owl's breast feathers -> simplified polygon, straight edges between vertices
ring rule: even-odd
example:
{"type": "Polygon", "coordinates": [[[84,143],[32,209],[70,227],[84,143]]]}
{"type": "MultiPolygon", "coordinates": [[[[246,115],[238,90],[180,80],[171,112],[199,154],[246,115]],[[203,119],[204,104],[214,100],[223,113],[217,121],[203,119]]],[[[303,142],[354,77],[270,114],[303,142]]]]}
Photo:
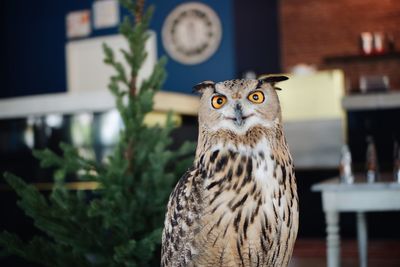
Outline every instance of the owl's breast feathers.
{"type": "Polygon", "coordinates": [[[253,129],[252,138],[232,136],[226,139],[223,132],[211,137],[203,142],[194,165],[180,180],[170,197],[163,235],[162,246],[162,266],[287,266],[291,256],[298,229],[298,201],[296,184],[292,160],[281,130],[271,132],[265,128],[253,129]]]}

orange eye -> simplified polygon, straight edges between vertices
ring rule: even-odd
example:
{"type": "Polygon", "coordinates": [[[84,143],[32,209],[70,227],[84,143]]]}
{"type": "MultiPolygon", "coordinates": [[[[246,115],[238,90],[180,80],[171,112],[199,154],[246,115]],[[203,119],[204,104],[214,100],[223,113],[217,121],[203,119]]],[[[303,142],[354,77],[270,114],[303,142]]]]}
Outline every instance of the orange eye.
{"type": "Polygon", "coordinates": [[[227,98],[225,96],[221,95],[216,95],[212,97],[211,103],[213,107],[213,108],[218,109],[222,108],[223,105],[227,102],[227,98]]]}
{"type": "Polygon", "coordinates": [[[255,91],[248,95],[248,99],[252,102],[258,104],[263,103],[265,99],[265,97],[262,91],[255,91]]]}

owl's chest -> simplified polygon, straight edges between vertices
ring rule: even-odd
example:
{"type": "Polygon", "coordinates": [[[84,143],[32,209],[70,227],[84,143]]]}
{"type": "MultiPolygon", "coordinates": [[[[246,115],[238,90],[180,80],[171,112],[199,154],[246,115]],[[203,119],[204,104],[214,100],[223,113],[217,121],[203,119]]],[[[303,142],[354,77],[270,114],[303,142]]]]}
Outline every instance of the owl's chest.
{"type": "Polygon", "coordinates": [[[220,208],[226,208],[234,213],[237,209],[243,209],[260,206],[275,199],[278,200],[282,197],[286,190],[295,181],[290,178],[293,176],[293,170],[289,154],[287,152],[287,157],[279,157],[271,150],[269,146],[264,144],[248,152],[248,150],[236,151],[228,149],[224,150],[215,150],[210,153],[209,163],[205,170],[207,177],[204,181],[204,203],[208,208],[212,207],[214,212],[220,208]]]}
{"type": "Polygon", "coordinates": [[[213,248],[202,253],[211,257],[218,255],[221,256],[221,249],[230,251],[235,255],[238,244],[241,248],[258,247],[261,252],[263,246],[269,246],[282,241],[281,237],[288,238],[288,232],[297,218],[293,219],[293,210],[297,210],[297,198],[292,166],[290,159],[279,158],[265,145],[262,149],[254,150],[250,153],[243,153],[228,151],[219,151],[218,155],[210,159],[210,167],[207,171],[209,175],[204,182],[204,195],[203,212],[201,218],[200,245],[213,248]]]}
{"type": "Polygon", "coordinates": [[[203,186],[203,200],[198,231],[196,231],[195,254],[199,255],[198,260],[199,266],[214,259],[222,259],[223,266],[238,266],[243,259],[250,264],[255,259],[260,258],[264,264],[259,266],[280,266],[286,260],[297,234],[298,205],[295,180],[291,158],[287,150],[280,154],[274,153],[268,145],[263,144],[249,153],[245,150],[240,151],[216,149],[209,154],[207,167],[203,170],[205,178],[203,186]],[[278,251],[284,251],[286,257],[278,258],[272,254],[278,251]],[[274,265],[269,261],[275,260],[274,265]],[[286,248],[280,248],[281,244],[286,248]]]}

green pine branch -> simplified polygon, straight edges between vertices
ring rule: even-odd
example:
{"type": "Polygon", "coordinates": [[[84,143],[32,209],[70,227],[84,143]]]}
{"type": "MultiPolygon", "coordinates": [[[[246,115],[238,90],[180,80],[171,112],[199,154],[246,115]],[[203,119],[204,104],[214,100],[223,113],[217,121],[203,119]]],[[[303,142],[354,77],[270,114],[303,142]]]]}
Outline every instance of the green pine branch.
{"type": "Polygon", "coordinates": [[[126,266],[158,266],[158,255],[155,254],[160,243],[166,203],[173,184],[190,164],[192,159],[186,156],[194,151],[194,144],[186,143],[175,152],[169,149],[172,143],[170,134],[174,127],[170,113],[165,126],[149,126],[144,123],[145,116],[152,111],[154,94],[161,88],[166,76],[165,67],[166,59],[162,58],[156,63],[150,76],[138,83],[138,74],[147,56],[145,44],[149,37],[149,25],[153,12],[153,7],[145,8],[143,0],[120,0],[121,4],[131,12],[131,16],[124,19],[120,26],[120,31],[129,44],[128,49],[119,51],[130,68],[126,69],[122,63],[116,60],[115,52],[104,43],[104,62],[112,67],[116,73],[110,78],[109,88],[115,98],[116,106],[124,125],[113,153],[105,163],[99,163],[81,156],[77,149],[67,144],[60,144],[62,155],[58,155],[50,150],[34,151],[34,156],[38,158],[42,167],[54,170],[54,186],[49,196],[45,197],[34,186],[26,184],[22,179],[9,173],[5,174],[5,180],[19,196],[18,205],[33,221],[42,234],[27,241],[20,238],[16,235],[5,231],[0,234],[0,246],[6,252],[45,266],[59,267],[76,266],[97,266],[101,267],[126,266]],[[68,190],[64,179],[73,175],[82,181],[90,181],[99,183],[99,189],[89,192],[68,190]]]}

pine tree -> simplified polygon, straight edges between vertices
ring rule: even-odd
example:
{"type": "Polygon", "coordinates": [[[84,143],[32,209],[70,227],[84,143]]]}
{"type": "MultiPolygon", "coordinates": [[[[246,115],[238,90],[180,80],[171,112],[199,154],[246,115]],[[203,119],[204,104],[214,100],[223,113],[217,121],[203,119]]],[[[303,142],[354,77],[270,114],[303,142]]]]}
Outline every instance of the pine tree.
{"type": "Polygon", "coordinates": [[[165,126],[146,126],[143,118],[153,110],[153,96],[161,87],[165,78],[165,57],[158,61],[151,75],[138,86],[138,73],[146,57],[145,42],[149,37],[148,30],[153,8],[144,8],[144,0],[120,0],[121,4],[131,12],[132,16],[126,17],[120,26],[120,31],[129,43],[129,50],[120,50],[130,67],[129,73],[115,58],[113,49],[104,44],[105,62],[115,69],[116,75],[111,77],[109,87],[116,100],[116,105],[124,125],[114,152],[104,164],[85,158],[79,154],[77,149],[67,144],[60,145],[63,152],[60,156],[49,150],[35,151],[34,155],[40,160],[42,168],[54,168],[54,186],[48,198],[40,193],[34,186],[26,184],[22,179],[9,173],[5,174],[5,179],[20,197],[18,204],[28,216],[32,218],[36,227],[44,233],[26,241],[14,234],[5,231],[0,234],[0,244],[7,252],[44,266],[58,267],[111,266],[158,266],[157,248],[159,247],[166,203],[173,184],[189,163],[189,159],[184,156],[193,151],[193,144],[187,143],[174,152],[169,149],[171,142],[170,133],[173,128],[173,123],[169,116],[165,126]],[[90,181],[98,183],[98,188],[90,192],[82,191],[71,191],[66,188],[65,177],[73,174],[81,181],[90,181]]]}

